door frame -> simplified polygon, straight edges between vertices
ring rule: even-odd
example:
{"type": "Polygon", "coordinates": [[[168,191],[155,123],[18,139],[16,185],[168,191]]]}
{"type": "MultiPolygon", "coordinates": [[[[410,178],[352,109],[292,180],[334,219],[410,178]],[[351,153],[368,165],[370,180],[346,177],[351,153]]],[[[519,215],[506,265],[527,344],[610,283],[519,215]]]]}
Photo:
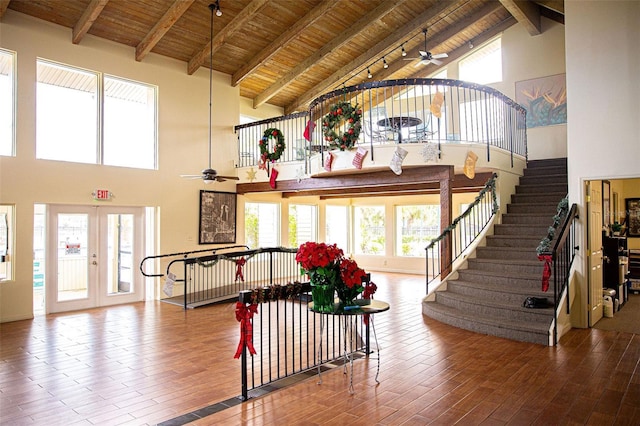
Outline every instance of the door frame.
{"type": "Polygon", "coordinates": [[[145,282],[141,276],[135,273],[135,265],[140,263],[145,252],[145,207],[74,205],[47,204],[46,209],[46,223],[45,286],[45,313],[65,312],[119,304],[130,303],[145,300],[145,282]],[[87,298],[64,301],[57,301],[58,253],[58,215],[63,213],[78,214],[87,214],[88,218],[87,253],[86,259],[87,265],[87,298]],[[110,214],[134,214],[134,248],[132,252],[131,269],[131,284],[134,290],[130,293],[116,294],[106,294],[108,273],[107,266],[108,253],[105,245],[107,241],[107,222],[106,217],[110,214]]]}

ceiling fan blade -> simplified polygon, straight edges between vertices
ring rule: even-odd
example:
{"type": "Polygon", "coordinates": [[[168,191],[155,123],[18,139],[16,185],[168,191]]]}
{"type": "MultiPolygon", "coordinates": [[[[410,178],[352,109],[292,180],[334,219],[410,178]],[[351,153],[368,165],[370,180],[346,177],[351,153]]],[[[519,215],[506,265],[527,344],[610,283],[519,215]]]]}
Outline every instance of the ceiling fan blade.
{"type": "Polygon", "coordinates": [[[202,178],[202,175],[180,175],[181,178],[196,179],[202,178]]]}
{"type": "Polygon", "coordinates": [[[429,61],[432,63],[436,65],[441,65],[442,63],[443,62],[437,59],[433,58],[429,61]]]}
{"type": "Polygon", "coordinates": [[[426,57],[428,56],[428,52],[427,51],[419,50],[419,53],[421,57],[426,57]]]}
{"type": "Polygon", "coordinates": [[[446,53],[442,53],[440,54],[432,55],[432,58],[437,59],[447,58],[448,56],[448,54],[446,53]]]}
{"type": "Polygon", "coordinates": [[[425,62],[423,61],[417,61],[414,65],[414,67],[417,67],[423,64],[425,62]]]}
{"type": "Polygon", "coordinates": [[[239,180],[239,178],[235,176],[217,176],[216,179],[220,182],[224,181],[225,180],[239,180]]]}

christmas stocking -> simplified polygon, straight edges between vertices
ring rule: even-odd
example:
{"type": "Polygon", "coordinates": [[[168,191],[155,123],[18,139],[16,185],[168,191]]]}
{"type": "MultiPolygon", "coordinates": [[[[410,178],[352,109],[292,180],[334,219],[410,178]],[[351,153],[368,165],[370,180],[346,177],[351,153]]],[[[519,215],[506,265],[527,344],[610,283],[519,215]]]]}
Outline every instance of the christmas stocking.
{"type": "Polygon", "coordinates": [[[359,147],[356,152],[355,156],[352,162],[353,165],[358,169],[362,169],[362,163],[368,151],[361,147],[359,147]]]}
{"type": "Polygon", "coordinates": [[[468,151],[467,155],[463,169],[465,176],[472,180],[475,176],[475,167],[478,157],[474,152],[470,151],[468,151]]]}
{"type": "Polygon", "coordinates": [[[437,91],[436,90],[436,94],[434,95],[432,104],[430,106],[430,110],[435,117],[440,118],[441,118],[441,108],[444,102],[444,96],[441,92],[437,91]]]}
{"type": "Polygon", "coordinates": [[[402,170],[401,166],[403,161],[409,152],[404,149],[397,146],[395,151],[394,151],[392,159],[390,165],[391,170],[397,175],[402,174],[402,170]]]}
{"type": "Polygon", "coordinates": [[[328,172],[332,171],[331,170],[333,158],[333,155],[329,152],[328,152],[325,158],[324,163],[324,169],[328,172]]]}
{"type": "Polygon", "coordinates": [[[277,169],[273,168],[271,172],[270,181],[270,185],[272,189],[276,189],[276,179],[279,173],[277,169]]]}

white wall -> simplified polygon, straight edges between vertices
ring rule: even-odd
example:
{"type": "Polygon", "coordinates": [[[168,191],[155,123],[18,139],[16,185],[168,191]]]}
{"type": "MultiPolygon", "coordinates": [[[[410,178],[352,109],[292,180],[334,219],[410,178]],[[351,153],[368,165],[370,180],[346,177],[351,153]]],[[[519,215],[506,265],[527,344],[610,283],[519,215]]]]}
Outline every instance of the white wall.
{"type": "MultiPolygon", "coordinates": [[[[568,102],[568,121],[569,199],[571,203],[577,203],[581,214],[579,247],[586,247],[586,206],[584,186],[586,180],[640,177],[640,109],[638,101],[640,97],[640,1],[566,1],[565,6],[566,27],[565,31],[568,102]]],[[[572,318],[575,326],[586,326],[586,318],[581,314],[587,311],[586,301],[588,268],[585,251],[579,250],[576,269],[582,297],[577,300],[578,308],[571,311],[579,314],[572,318]]]]}

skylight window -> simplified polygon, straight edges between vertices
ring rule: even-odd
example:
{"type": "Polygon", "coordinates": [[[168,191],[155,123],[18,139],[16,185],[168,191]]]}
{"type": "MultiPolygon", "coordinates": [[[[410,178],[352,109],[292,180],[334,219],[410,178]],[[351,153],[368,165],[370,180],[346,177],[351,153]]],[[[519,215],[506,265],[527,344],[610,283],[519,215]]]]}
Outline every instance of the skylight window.
{"type": "Polygon", "coordinates": [[[501,43],[501,38],[497,38],[479,49],[465,58],[459,61],[459,78],[462,80],[482,84],[488,84],[502,81],[502,66],[501,43]]]}

